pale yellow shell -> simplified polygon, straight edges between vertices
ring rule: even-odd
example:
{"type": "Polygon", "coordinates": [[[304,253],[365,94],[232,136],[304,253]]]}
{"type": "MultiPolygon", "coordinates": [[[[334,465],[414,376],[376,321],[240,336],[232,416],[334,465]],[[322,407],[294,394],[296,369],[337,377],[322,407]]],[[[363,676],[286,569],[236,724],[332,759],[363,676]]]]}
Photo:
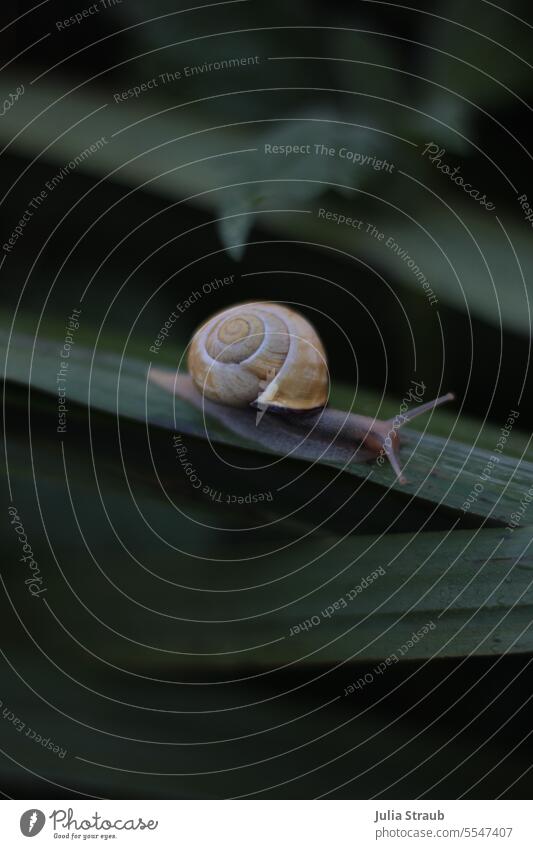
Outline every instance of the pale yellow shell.
{"type": "Polygon", "coordinates": [[[250,302],[237,305],[213,316],[196,331],[189,348],[188,361],[189,371],[198,389],[210,400],[231,406],[244,407],[255,402],[260,408],[273,408],[303,411],[325,406],[327,400],[329,383],[327,363],[323,345],[312,325],[302,316],[293,310],[275,303],[261,302],[250,302]]]}

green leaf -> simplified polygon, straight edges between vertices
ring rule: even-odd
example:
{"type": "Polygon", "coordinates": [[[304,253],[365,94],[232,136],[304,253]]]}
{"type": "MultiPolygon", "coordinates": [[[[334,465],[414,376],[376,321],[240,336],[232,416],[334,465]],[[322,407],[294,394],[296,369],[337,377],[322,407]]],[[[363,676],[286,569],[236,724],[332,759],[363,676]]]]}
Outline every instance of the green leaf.
{"type": "MultiPolygon", "coordinates": [[[[237,560],[233,535],[220,528],[220,511],[209,524],[204,510],[201,535],[191,518],[201,519],[187,495],[177,500],[180,510],[138,481],[126,487],[121,479],[100,469],[98,491],[90,468],[91,460],[87,447],[65,443],[63,464],[54,450],[34,452],[42,522],[31,505],[35,498],[32,483],[19,476],[18,465],[24,466],[24,449],[14,449],[13,466],[15,501],[40,564],[47,593],[40,600],[62,618],[53,631],[95,630],[91,611],[99,611],[104,623],[93,637],[92,647],[112,663],[159,670],[159,674],[208,672],[209,668],[230,676],[243,667],[278,668],[295,664],[331,665],[339,663],[380,661],[396,654],[393,665],[404,660],[533,651],[533,584],[532,527],[508,531],[497,529],[340,537],[322,533],[299,536],[272,551],[272,533],[253,532],[240,547],[237,560]],[[65,533],[65,517],[73,519],[72,533],[65,533]],[[420,630],[412,645],[404,646],[420,630]],[[84,605],[68,603],[81,598],[84,605]]],[[[23,615],[38,602],[30,597],[21,579],[20,565],[5,576],[23,615]]],[[[6,522],[2,532],[13,564],[20,543],[6,522]]],[[[43,647],[48,643],[49,613],[35,622],[34,632],[43,647]]]]}
{"type": "MultiPolygon", "coordinates": [[[[405,755],[415,764],[434,757],[447,776],[460,763],[464,788],[479,778],[480,762],[489,774],[492,761],[508,754],[509,746],[496,741],[485,764],[482,730],[454,746],[448,726],[427,726],[427,714],[440,705],[439,714],[471,685],[473,659],[469,657],[464,687],[457,668],[442,663],[442,658],[531,651],[531,528],[506,535],[499,530],[369,536],[343,540],[320,533],[283,552],[245,563],[205,564],[164,544],[140,518],[121,476],[102,470],[98,452],[99,492],[96,488],[88,442],[66,441],[64,468],[45,429],[33,440],[37,479],[34,487],[22,431],[9,441],[15,502],[48,585],[47,604],[30,598],[21,580],[18,541],[7,521],[0,528],[7,564],[1,575],[10,597],[2,593],[4,632],[1,657],[5,665],[3,705],[28,726],[68,751],[62,760],[3,722],[7,753],[2,774],[12,782],[39,781],[45,790],[57,792],[52,780],[73,793],[122,797],[132,795],[194,798],[267,793],[314,796],[325,791],[320,765],[327,764],[327,790],[344,782],[377,793],[397,778],[410,798],[427,791],[427,776],[414,770],[405,775],[405,755]],[[405,699],[425,685],[424,667],[411,661],[441,658],[416,735],[417,719],[405,699]],[[395,709],[368,710],[390,691],[395,709]],[[110,523],[130,552],[118,543],[110,523]]],[[[158,518],[166,542],[176,539],[186,548],[191,540],[190,521],[145,487],[134,485],[137,504],[145,518],[158,518]]],[[[482,694],[468,693],[460,725],[486,705],[485,667],[475,666],[482,680],[482,694]]],[[[214,540],[213,554],[219,557],[224,534],[205,527],[201,537],[214,540]]],[[[520,774],[526,766],[513,754],[511,773],[520,774]]],[[[259,544],[255,533],[248,544],[251,555],[259,544]]],[[[456,793],[458,776],[452,774],[449,793],[456,793]]],[[[186,497],[179,502],[183,511],[191,507],[186,497]]]]}
{"type": "MultiPolygon", "coordinates": [[[[464,516],[463,507],[467,499],[471,499],[468,516],[508,525],[513,513],[521,508],[530,489],[533,467],[530,463],[513,459],[501,453],[496,461],[491,461],[492,453],[458,442],[402,429],[401,461],[409,482],[403,486],[399,485],[391,471],[384,466],[350,461],[350,452],[337,454],[334,447],[319,460],[321,464],[343,470],[360,479],[369,479],[369,485],[383,491],[391,489],[403,500],[414,498],[421,503],[449,508],[459,517],[464,516]]],[[[265,414],[261,429],[254,429],[253,424],[238,425],[246,411],[240,411],[241,419],[235,418],[231,409],[216,405],[208,406],[207,432],[202,411],[148,379],[148,362],[118,356],[97,350],[94,354],[75,345],[69,362],[68,400],[116,415],[205,439],[236,447],[246,447],[276,455],[284,453],[282,441],[275,448],[277,435],[282,436],[285,428],[273,415],[265,414]]],[[[8,378],[24,384],[30,381],[33,388],[57,395],[56,376],[59,350],[56,344],[37,338],[30,372],[33,339],[16,335],[10,342],[6,373],[8,378]]],[[[291,458],[310,459],[310,453],[305,443],[291,453],[291,458]]],[[[523,522],[533,522],[533,511],[525,512],[523,522]]],[[[255,422],[255,414],[251,410],[248,417],[255,422]]],[[[174,373],[164,371],[172,382],[174,373]]]]}
{"type": "MultiPolygon", "coordinates": [[[[532,243],[526,228],[508,228],[507,221],[501,226],[494,214],[467,208],[464,204],[457,210],[457,198],[449,198],[452,210],[419,199],[417,221],[430,223],[425,229],[403,217],[385,218],[380,225],[386,234],[394,234],[394,242],[409,255],[425,275],[438,298],[459,310],[471,312],[475,316],[498,327],[529,334],[531,329],[530,303],[533,295],[533,289],[526,271],[533,261],[532,243]]],[[[373,239],[367,239],[361,247],[365,254],[388,272],[423,294],[416,276],[395,252],[373,239]]]]}
{"type": "Polygon", "coordinates": [[[364,170],[347,157],[337,155],[341,149],[362,156],[379,158],[386,145],[382,137],[361,126],[342,120],[338,112],[317,107],[311,112],[304,112],[284,121],[274,120],[261,122],[251,141],[256,151],[253,158],[235,159],[227,163],[228,182],[235,186],[217,194],[220,217],[218,228],[224,244],[233,256],[242,255],[242,249],[235,249],[236,239],[244,240],[254,224],[254,213],[275,210],[308,213],[310,205],[334,184],[344,186],[347,191],[364,181],[364,170]],[[236,212],[241,212],[242,217],[234,218],[236,212]]]}
{"type": "MultiPolygon", "coordinates": [[[[363,231],[354,235],[353,229],[323,222],[316,215],[307,217],[305,224],[295,216],[284,224],[294,236],[313,242],[319,240],[352,256],[359,254],[402,284],[416,291],[431,310],[419,273],[423,274],[437,299],[436,308],[441,301],[504,330],[529,334],[531,321],[532,283],[525,270],[533,263],[532,245],[526,224],[515,225],[504,218],[499,221],[495,214],[465,204],[461,196],[441,193],[445,203],[436,203],[431,194],[414,181],[409,181],[416,206],[410,219],[407,204],[402,215],[383,214],[378,227],[385,236],[381,241],[363,231]]],[[[353,217],[353,205],[339,198],[335,201],[335,210],[340,214],[353,217]]],[[[272,219],[265,223],[277,230],[282,223],[272,219]]]]}
{"type": "MultiPolygon", "coordinates": [[[[141,186],[175,200],[184,198],[201,207],[220,211],[216,218],[243,213],[221,227],[226,246],[242,243],[252,219],[281,236],[332,247],[374,262],[400,283],[426,297],[419,281],[398,255],[363,231],[319,219],[316,193],[323,191],[332,179],[346,188],[337,190],[333,210],[350,218],[368,215],[368,197],[350,189],[363,177],[355,168],[348,177],[335,170],[339,164],[334,156],[331,163],[301,161],[298,172],[304,183],[282,181],[280,176],[290,177],[291,169],[283,171],[277,158],[270,160],[248,149],[258,146],[256,126],[239,132],[225,125],[208,132],[198,131],[199,114],[180,108],[146,119],[146,107],[137,102],[113,103],[108,93],[87,95],[82,89],[63,100],[61,88],[46,78],[37,86],[29,87],[15,109],[9,110],[0,123],[0,141],[12,143],[14,149],[31,158],[45,150],[44,157],[62,166],[85,149],[93,126],[95,139],[104,134],[109,142],[78,166],[88,173],[137,187],[141,186]],[[313,214],[283,214],[265,211],[293,201],[313,214]],[[224,188],[242,180],[243,172],[255,181],[250,189],[224,188]],[[354,199],[348,203],[341,192],[350,192],[354,199]],[[314,183],[318,175],[325,183],[314,183]]],[[[530,316],[529,304],[533,298],[530,279],[525,271],[533,262],[529,225],[522,221],[509,221],[497,205],[496,212],[485,211],[424,159],[430,177],[421,185],[396,172],[387,184],[392,204],[401,196],[403,210],[411,213],[413,221],[404,214],[392,216],[380,206],[379,228],[413,258],[434,289],[438,300],[497,326],[529,334],[530,316]],[[436,202],[432,193],[423,186],[432,182],[447,206],[436,202]]],[[[308,121],[281,124],[280,134],[303,142],[308,138],[308,121]],[[305,133],[297,131],[300,124],[307,126],[305,133]]],[[[368,135],[360,141],[364,151],[373,152],[379,136],[368,135]]],[[[324,127],[318,122],[312,138],[329,138],[324,127]]],[[[16,90],[17,79],[6,77],[6,89],[16,90]]],[[[417,165],[403,168],[410,174],[417,172],[420,149],[415,153],[417,165]]],[[[466,164],[453,160],[450,166],[460,165],[466,177],[466,164]]],[[[337,125],[337,134],[351,131],[343,125],[337,125]]],[[[358,147],[356,127],[353,146],[358,147]]],[[[377,220],[375,208],[369,220],[377,220]]]]}

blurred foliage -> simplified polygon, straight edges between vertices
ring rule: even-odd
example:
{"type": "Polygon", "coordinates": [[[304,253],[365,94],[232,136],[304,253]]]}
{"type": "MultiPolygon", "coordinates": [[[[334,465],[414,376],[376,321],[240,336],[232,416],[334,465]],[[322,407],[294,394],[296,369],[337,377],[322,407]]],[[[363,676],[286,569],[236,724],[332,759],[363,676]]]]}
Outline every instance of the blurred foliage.
{"type": "Polygon", "coordinates": [[[6,479],[49,584],[45,603],[35,603],[21,580],[16,537],[3,521],[2,700],[27,722],[69,749],[63,762],[1,722],[4,790],[19,798],[79,795],[120,797],[391,797],[520,796],[527,793],[531,694],[531,511],[524,510],[518,530],[507,529],[532,484],[530,336],[531,232],[517,199],[531,185],[530,4],[438,0],[394,7],[387,3],[225,2],[193,8],[182,0],[127,0],[61,32],[55,22],[74,13],[70,1],[43,4],[1,33],[6,63],[0,74],[5,97],[23,83],[25,94],[0,117],[3,245],[37,193],[95,140],[105,136],[105,146],[76,165],[47,196],[2,264],[1,342],[6,376],[6,479]],[[309,464],[303,454],[279,463],[276,444],[244,439],[215,418],[208,421],[211,444],[197,410],[147,382],[148,364],[174,370],[194,327],[213,311],[246,298],[295,302],[318,327],[328,350],[335,405],[370,415],[393,416],[413,377],[424,380],[430,394],[455,389],[459,404],[412,423],[401,450],[411,484],[399,488],[389,470],[366,465],[309,464]],[[183,433],[199,474],[216,491],[244,495],[251,487],[275,493],[274,500],[233,507],[193,490],[176,465],[172,433],[183,433]],[[70,362],[67,434],[58,438],[56,374],[68,316],[75,305],[83,309],[70,362]],[[325,608],[380,565],[387,570],[354,604],[292,639],[289,629],[325,608]],[[394,164],[390,172],[324,154],[264,155],[265,145],[333,146],[394,164]],[[512,409],[521,410],[496,470],[467,516],[460,508],[482,475],[512,409]],[[182,312],[158,356],[148,350],[170,311],[208,283],[233,275],[231,285],[214,287],[182,312]],[[491,214],[422,154],[429,141],[443,149],[442,160],[495,203],[491,214]],[[378,677],[373,670],[429,619],[439,626],[406,657],[378,677]],[[410,267],[366,229],[371,224],[416,261],[439,299],[434,310],[410,267]],[[320,207],[364,222],[360,230],[318,217],[320,207]],[[259,57],[259,61],[211,72],[204,66],[237,57],[259,57]],[[373,684],[346,698],[344,688],[368,674],[373,684]],[[154,79],[151,89],[127,94],[154,79]]]}

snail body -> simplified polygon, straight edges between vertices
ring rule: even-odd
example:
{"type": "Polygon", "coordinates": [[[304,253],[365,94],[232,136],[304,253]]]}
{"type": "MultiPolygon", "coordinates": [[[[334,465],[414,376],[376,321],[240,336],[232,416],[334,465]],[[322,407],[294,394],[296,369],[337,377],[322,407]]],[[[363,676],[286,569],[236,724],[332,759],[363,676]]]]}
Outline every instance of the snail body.
{"type": "MultiPolygon", "coordinates": [[[[366,462],[373,459],[387,458],[400,483],[405,483],[399,460],[399,429],[406,422],[454,398],[451,393],[411,409],[391,420],[385,421],[328,408],[329,376],[326,355],[320,337],[307,319],[288,307],[268,302],[250,302],[237,305],[216,314],[203,324],[193,336],[188,353],[188,369],[195,388],[185,390],[188,399],[197,404],[202,395],[211,412],[220,410],[220,419],[247,437],[253,432],[250,406],[259,411],[255,423],[257,427],[265,412],[282,414],[285,439],[291,433],[299,438],[321,439],[326,448],[336,442],[349,446],[349,455],[353,461],[366,462]],[[232,413],[223,411],[221,407],[233,407],[243,409],[232,413]]],[[[170,389],[168,377],[155,374],[155,380],[170,389]]],[[[269,417],[267,444],[272,446],[272,424],[269,417]]],[[[261,435],[256,426],[257,439],[261,442],[261,435]]]]}

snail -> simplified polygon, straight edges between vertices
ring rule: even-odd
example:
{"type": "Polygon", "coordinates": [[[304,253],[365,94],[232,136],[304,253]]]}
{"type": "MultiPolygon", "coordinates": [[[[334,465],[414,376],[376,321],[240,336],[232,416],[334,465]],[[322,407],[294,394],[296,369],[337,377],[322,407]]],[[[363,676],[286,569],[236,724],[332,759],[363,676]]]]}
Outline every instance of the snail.
{"type": "Polygon", "coordinates": [[[310,439],[309,457],[316,457],[317,447],[327,451],[330,444],[338,440],[350,459],[363,462],[385,457],[390,463],[400,483],[406,483],[399,462],[399,428],[406,422],[454,398],[450,393],[406,411],[388,422],[327,407],[329,391],[329,372],[324,347],[313,325],[295,310],[276,303],[248,301],[215,314],[198,328],[191,341],[188,354],[188,369],[191,380],[180,380],[158,369],[151,371],[153,380],[199,406],[241,435],[253,438],[280,450],[310,439]],[[256,427],[268,413],[266,430],[256,427]],[[251,416],[255,410],[255,434],[251,416]]]}

